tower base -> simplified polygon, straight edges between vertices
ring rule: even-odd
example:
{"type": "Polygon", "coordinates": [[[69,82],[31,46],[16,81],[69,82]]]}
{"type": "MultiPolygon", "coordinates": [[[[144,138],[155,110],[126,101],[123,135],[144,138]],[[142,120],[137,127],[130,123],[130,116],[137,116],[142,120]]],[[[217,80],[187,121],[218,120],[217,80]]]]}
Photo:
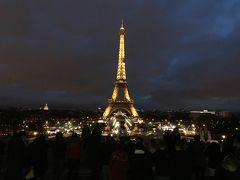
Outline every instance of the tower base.
{"type": "Polygon", "coordinates": [[[133,107],[133,102],[121,101],[115,101],[113,102],[110,100],[109,104],[105,111],[103,115],[103,119],[109,119],[110,115],[114,112],[119,109],[122,109],[129,113],[132,117],[136,117],[137,119],[138,115],[138,114],[134,106],[133,107]]]}

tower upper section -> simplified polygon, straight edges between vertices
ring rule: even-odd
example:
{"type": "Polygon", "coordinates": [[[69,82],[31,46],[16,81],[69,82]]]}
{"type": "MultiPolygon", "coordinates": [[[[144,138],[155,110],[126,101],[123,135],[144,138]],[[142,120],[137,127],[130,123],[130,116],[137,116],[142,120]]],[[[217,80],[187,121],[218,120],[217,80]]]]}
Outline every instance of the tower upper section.
{"type": "Polygon", "coordinates": [[[123,21],[120,28],[120,34],[119,32],[120,37],[119,52],[118,67],[117,76],[117,80],[126,80],[126,76],[125,61],[125,49],[124,44],[125,46],[124,42],[125,28],[124,30],[123,21]]]}

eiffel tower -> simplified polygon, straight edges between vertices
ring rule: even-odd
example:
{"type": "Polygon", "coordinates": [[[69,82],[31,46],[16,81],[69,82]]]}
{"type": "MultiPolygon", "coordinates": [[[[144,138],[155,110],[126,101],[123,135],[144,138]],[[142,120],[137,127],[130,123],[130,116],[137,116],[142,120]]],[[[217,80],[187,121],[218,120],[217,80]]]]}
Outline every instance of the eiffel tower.
{"type": "Polygon", "coordinates": [[[124,37],[125,31],[125,30],[123,25],[123,21],[120,30],[120,39],[119,52],[118,67],[116,80],[115,80],[113,93],[111,99],[110,98],[108,102],[108,106],[105,110],[103,114],[103,119],[109,119],[110,115],[115,111],[119,109],[122,109],[126,111],[133,117],[138,117],[138,114],[134,106],[134,102],[133,101],[130,97],[128,87],[126,78],[125,59],[124,37]],[[119,98],[121,91],[123,94],[123,99],[121,100],[119,100],[120,96],[119,98]]]}

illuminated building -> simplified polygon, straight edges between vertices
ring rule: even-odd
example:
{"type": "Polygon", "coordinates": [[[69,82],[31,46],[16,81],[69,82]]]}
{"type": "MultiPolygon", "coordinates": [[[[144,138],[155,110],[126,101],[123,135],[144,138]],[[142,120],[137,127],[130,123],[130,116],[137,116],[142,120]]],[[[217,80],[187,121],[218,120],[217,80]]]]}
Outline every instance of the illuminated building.
{"type": "Polygon", "coordinates": [[[231,118],[232,116],[232,112],[228,111],[220,111],[218,113],[217,111],[217,115],[220,117],[225,118],[231,118]]]}
{"type": "Polygon", "coordinates": [[[47,104],[46,103],[43,109],[43,110],[48,111],[49,109],[47,104]]]}
{"type": "Polygon", "coordinates": [[[202,110],[204,111],[190,111],[191,114],[210,114],[214,115],[217,113],[214,111],[202,110]]]}
{"type": "Polygon", "coordinates": [[[190,111],[190,117],[192,120],[196,120],[200,117],[204,116],[205,115],[215,116],[216,114],[216,112],[214,111],[202,110],[204,111],[190,111]]]}
{"type": "Polygon", "coordinates": [[[109,119],[110,115],[117,110],[122,109],[126,111],[133,117],[138,117],[138,114],[134,106],[134,102],[133,101],[130,97],[126,77],[125,58],[124,38],[125,30],[122,23],[120,30],[120,39],[119,52],[118,67],[116,80],[115,80],[113,93],[111,99],[109,99],[109,101],[108,105],[103,114],[103,119],[109,119]],[[120,96],[119,98],[121,91],[123,94],[123,99],[120,100],[120,96]]]}

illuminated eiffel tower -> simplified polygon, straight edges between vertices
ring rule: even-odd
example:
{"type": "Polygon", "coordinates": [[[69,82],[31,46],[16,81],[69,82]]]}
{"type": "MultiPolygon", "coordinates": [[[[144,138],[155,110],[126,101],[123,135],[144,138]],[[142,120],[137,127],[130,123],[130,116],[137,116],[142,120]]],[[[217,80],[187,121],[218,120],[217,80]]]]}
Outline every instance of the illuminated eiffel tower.
{"type": "Polygon", "coordinates": [[[125,61],[125,57],[124,38],[125,30],[123,26],[123,21],[120,30],[120,41],[119,52],[118,67],[116,80],[115,80],[113,93],[111,99],[109,99],[108,106],[105,110],[103,114],[103,119],[108,119],[113,112],[117,110],[122,109],[126,111],[133,117],[138,117],[138,114],[133,104],[134,104],[133,100],[130,97],[127,83],[126,76],[125,61]],[[120,93],[123,93],[123,99],[121,100],[119,100],[120,93]]]}

